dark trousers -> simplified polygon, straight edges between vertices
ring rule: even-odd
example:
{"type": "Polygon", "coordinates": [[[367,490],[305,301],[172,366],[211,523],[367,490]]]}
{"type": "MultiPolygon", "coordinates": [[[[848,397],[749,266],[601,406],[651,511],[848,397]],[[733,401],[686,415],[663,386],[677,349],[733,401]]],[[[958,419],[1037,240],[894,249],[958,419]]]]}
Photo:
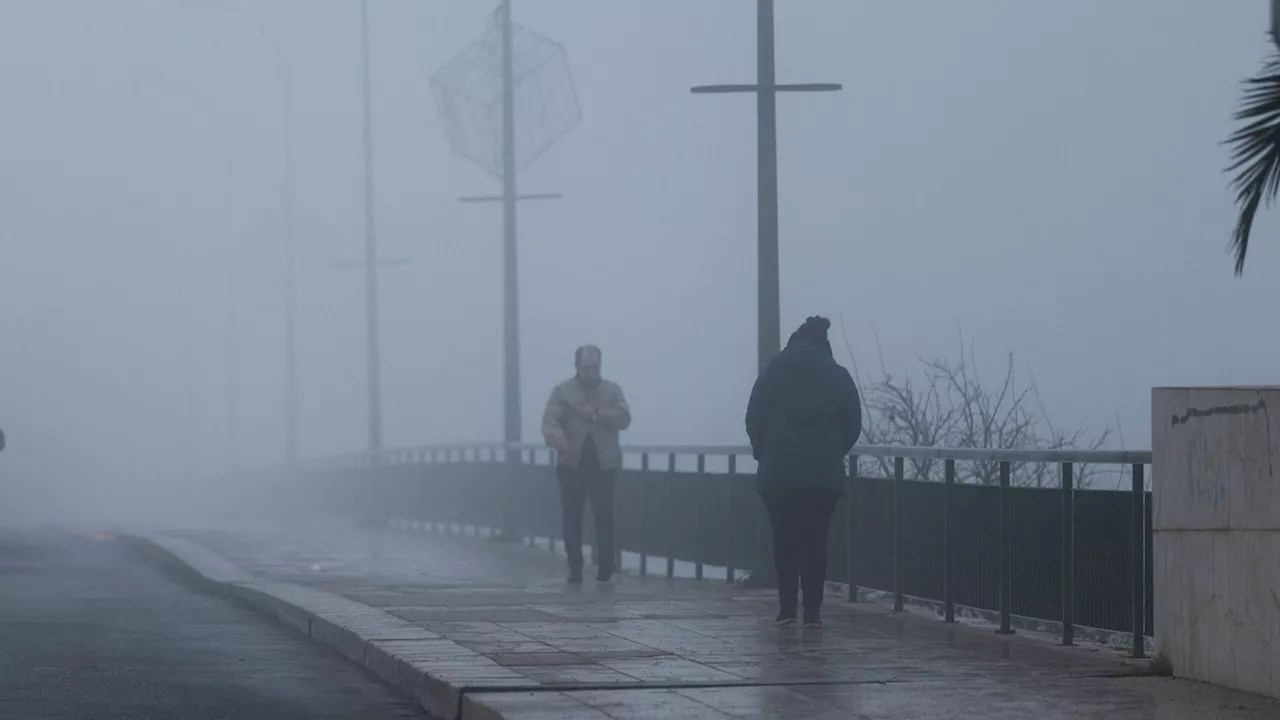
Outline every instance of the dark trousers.
{"type": "Polygon", "coordinates": [[[802,586],[805,612],[817,613],[822,604],[826,577],[828,528],[839,497],[829,492],[798,490],[764,493],[762,497],[771,523],[774,561],[778,582],[779,599],[782,610],[794,613],[797,609],[798,594],[802,586]]]}
{"type": "Polygon", "coordinates": [[[586,502],[590,500],[594,523],[596,556],[601,567],[613,568],[615,554],[614,501],[615,471],[590,466],[575,468],[560,464],[556,469],[559,485],[562,510],[564,543],[570,569],[581,570],[584,564],[583,551],[583,518],[586,502]]]}

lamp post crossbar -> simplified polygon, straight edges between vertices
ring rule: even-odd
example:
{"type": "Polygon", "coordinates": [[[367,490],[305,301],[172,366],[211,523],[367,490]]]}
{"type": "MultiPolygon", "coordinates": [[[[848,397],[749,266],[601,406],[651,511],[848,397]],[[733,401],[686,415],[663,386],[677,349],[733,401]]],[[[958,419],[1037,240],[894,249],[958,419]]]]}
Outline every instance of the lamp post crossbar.
{"type": "MultiPolygon", "coordinates": [[[[551,200],[562,199],[562,193],[543,193],[517,194],[515,198],[518,201],[551,200]]],[[[458,198],[458,202],[463,203],[496,202],[504,202],[506,198],[501,195],[482,195],[480,196],[463,196],[458,198]]]]}

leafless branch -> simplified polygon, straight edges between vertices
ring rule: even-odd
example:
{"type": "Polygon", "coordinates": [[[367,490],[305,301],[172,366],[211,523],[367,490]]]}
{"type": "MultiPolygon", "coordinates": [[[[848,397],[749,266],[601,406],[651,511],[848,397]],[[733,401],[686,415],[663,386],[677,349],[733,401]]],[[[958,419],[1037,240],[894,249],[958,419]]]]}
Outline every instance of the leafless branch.
{"type": "MultiPolygon", "coordinates": [[[[1029,384],[1020,384],[1013,352],[1006,352],[1004,372],[998,384],[988,385],[978,367],[976,344],[957,327],[958,357],[917,358],[919,370],[896,377],[889,373],[878,334],[872,326],[881,373],[873,380],[863,377],[842,319],[845,346],[864,400],[864,441],[868,444],[974,448],[1032,449],[1101,449],[1109,441],[1111,428],[1093,436],[1084,428],[1062,430],[1049,418],[1033,374],[1028,370],[1029,384]]],[[[1060,468],[1048,463],[1016,463],[1010,468],[1012,484],[1029,487],[1052,487],[1058,485],[1060,468]]],[[[999,483],[1000,465],[995,462],[973,462],[957,468],[957,481],[992,486],[999,483]]],[[[941,464],[934,460],[911,461],[910,477],[922,480],[941,480],[941,464]]],[[[1078,487],[1088,487],[1105,469],[1081,464],[1077,470],[1078,487]]],[[[877,457],[871,472],[884,478],[893,475],[892,460],[877,457]]]]}

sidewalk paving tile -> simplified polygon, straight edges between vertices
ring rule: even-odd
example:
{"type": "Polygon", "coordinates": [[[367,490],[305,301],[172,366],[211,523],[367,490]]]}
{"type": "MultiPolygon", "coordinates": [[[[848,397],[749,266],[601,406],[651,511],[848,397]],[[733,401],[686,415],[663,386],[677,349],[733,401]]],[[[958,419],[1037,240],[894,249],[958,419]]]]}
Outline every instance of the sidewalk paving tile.
{"type": "Polygon", "coordinates": [[[528,548],[422,534],[292,530],[273,532],[189,532],[185,537],[260,578],[251,584],[281,590],[279,596],[319,614],[343,632],[380,634],[364,651],[377,657],[383,678],[425,669],[432,683],[452,684],[442,703],[463,692],[465,720],[490,719],[781,718],[985,718],[1115,718],[1119,720],[1248,719],[1280,716],[1280,705],[1271,700],[1182,681],[1137,676],[1143,668],[1106,648],[1059,648],[1025,635],[1002,637],[981,628],[951,625],[831,598],[824,610],[826,625],[821,631],[773,627],[774,597],[723,583],[621,576],[609,585],[567,586],[561,560],[528,548]]]}

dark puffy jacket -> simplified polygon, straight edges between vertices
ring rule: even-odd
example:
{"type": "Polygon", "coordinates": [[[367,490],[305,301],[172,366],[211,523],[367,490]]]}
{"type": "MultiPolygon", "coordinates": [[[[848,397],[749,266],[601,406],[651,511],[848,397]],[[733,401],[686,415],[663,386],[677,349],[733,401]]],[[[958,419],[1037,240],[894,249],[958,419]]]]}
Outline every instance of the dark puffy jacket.
{"type": "Polygon", "coordinates": [[[860,397],[849,372],[835,361],[828,351],[811,341],[795,340],[765,368],[753,387],[746,415],[746,426],[755,458],[758,462],[757,487],[760,492],[796,489],[819,489],[842,495],[845,489],[844,459],[860,436],[862,422],[860,397]]]}

